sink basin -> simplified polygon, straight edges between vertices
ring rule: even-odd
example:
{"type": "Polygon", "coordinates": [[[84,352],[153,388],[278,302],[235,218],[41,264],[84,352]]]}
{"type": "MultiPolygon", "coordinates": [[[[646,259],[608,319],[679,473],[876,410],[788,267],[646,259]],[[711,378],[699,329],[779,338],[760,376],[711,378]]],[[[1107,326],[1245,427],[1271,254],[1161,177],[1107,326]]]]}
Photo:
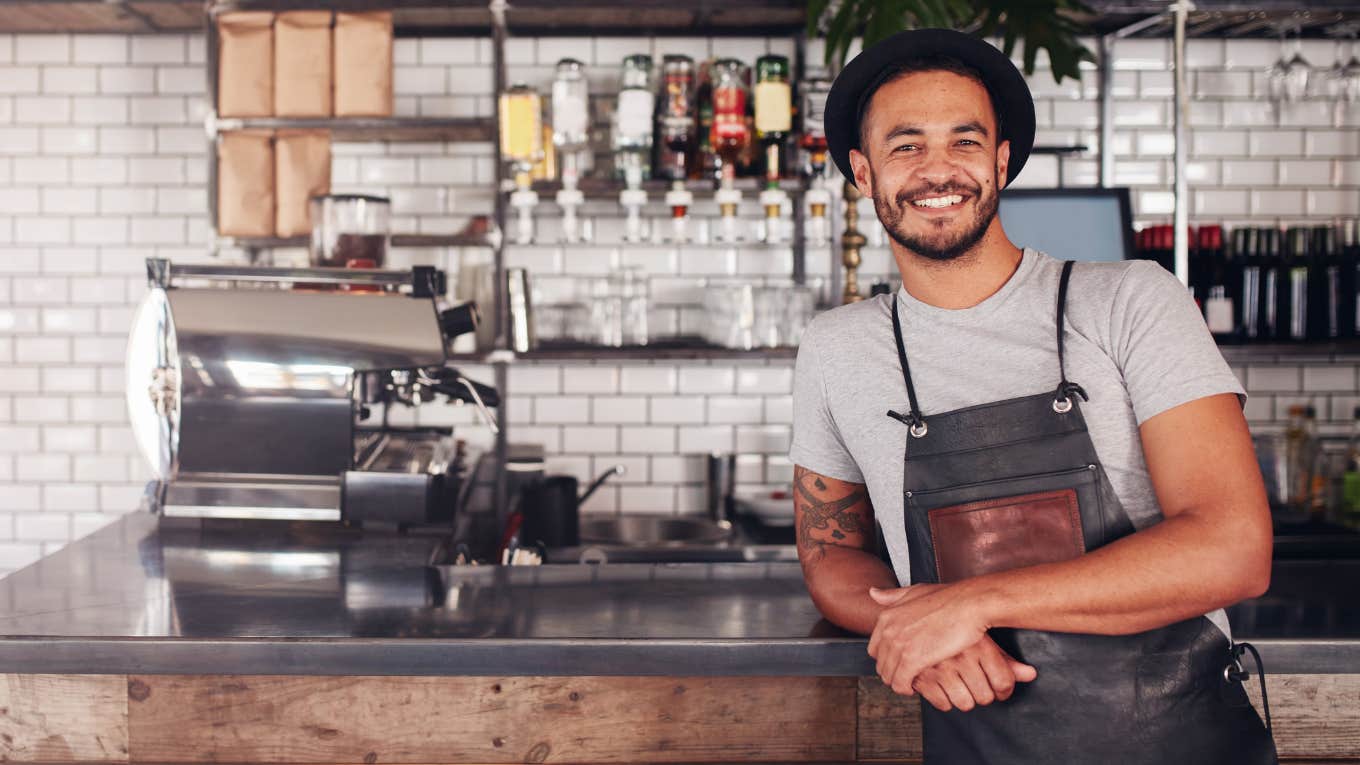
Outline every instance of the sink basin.
{"type": "Polygon", "coordinates": [[[599,544],[650,547],[677,545],[691,545],[712,544],[728,540],[732,533],[730,525],[722,525],[707,518],[695,517],[677,517],[642,515],[621,515],[597,518],[584,517],[580,520],[579,533],[581,545],[599,544]]]}

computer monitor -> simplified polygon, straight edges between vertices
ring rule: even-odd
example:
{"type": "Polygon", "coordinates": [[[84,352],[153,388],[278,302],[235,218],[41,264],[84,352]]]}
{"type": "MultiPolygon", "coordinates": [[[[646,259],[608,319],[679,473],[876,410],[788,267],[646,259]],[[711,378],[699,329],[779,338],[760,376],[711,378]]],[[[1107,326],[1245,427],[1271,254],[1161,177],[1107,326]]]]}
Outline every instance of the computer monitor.
{"type": "Polygon", "coordinates": [[[1128,188],[1061,188],[1057,189],[1016,189],[1004,191],[1001,196],[999,211],[1007,237],[1017,246],[1034,248],[1061,260],[1116,261],[1133,258],[1134,252],[1130,197],[1128,188]]]}

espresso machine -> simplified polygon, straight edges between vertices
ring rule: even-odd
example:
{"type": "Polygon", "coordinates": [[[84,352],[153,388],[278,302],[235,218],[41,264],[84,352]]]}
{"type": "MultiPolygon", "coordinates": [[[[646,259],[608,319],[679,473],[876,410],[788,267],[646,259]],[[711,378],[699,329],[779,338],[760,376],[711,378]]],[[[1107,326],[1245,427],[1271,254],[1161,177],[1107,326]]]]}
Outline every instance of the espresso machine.
{"type": "Polygon", "coordinates": [[[447,348],[454,337],[475,330],[479,315],[471,303],[443,308],[444,273],[424,266],[409,270],[185,266],[154,258],[147,263],[150,290],[136,312],[127,353],[127,400],[134,438],[155,474],[150,490],[152,509],[166,518],[224,518],[410,525],[450,523],[465,485],[462,452],[450,427],[399,427],[388,423],[393,408],[452,402],[475,407],[488,427],[497,428],[490,409],[498,405],[498,391],[469,379],[447,363],[447,348]]]}

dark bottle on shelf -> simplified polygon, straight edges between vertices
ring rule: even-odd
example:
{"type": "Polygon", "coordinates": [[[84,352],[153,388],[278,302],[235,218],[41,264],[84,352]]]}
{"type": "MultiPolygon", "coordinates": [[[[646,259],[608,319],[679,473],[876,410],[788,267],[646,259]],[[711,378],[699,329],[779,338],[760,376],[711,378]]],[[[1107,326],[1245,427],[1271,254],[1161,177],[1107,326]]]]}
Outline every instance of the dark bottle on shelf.
{"type": "Polygon", "coordinates": [[[1280,306],[1280,315],[1284,324],[1284,333],[1281,339],[1297,342],[1308,339],[1309,299],[1310,295],[1309,284],[1311,254],[1309,250],[1309,230],[1302,227],[1291,227],[1285,231],[1283,286],[1287,298],[1280,306]]]}
{"type": "Polygon", "coordinates": [[[1262,228],[1260,232],[1259,248],[1262,277],[1262,338],[1267,341],[1283,340],[1288,335],[1288,274],[1281,246],[1281,230],[1274,228],[1262,228]]]}
{"type": "Polygon", "coordinates": [[[1338,232],[1338,240],[1340,279],[1340,290],[1339,307],[1341,331],[1341,336],[1351,338],[1360,336],[1360,301],[1356,298],[1360,290],[1360,247],[1357,243],[1357,220],[1352,219],[1341,222],[1338,232]]]}
{"type": "Polygon", "coordinates": [[[1222,226],[1218,225],[1205,225],[1198,228],[1197,243],[1197,252],[1206,274],[1204,280],[1205,288],[1203,304],[1207,327],[1217,340],[1226,341],[1235,338],[1235,313],[1232,292],[1234,283],[1228,259],[1223,246],[1222,226]]]}
{"type": "Polygon", "coordinates": [[[1254,227],[1241,227],[1233,231],[1233,246],[1234,258],[1238,263],[1238,302],[1237,335],[1244,342],[1259,342],[1264,336],[1264,278],[1261,253],[1261,229],[1254,227]]]}
{"type": "Polygon", "coordinates": [[[1309,324],[1308,339],[1316,341],[1332,341],[1341,338],[1340,315],[1340,255],[1336,243],[1336,231],[1333,226],[1314,226],[1310,234],[1309,295],[1309,324]]]}

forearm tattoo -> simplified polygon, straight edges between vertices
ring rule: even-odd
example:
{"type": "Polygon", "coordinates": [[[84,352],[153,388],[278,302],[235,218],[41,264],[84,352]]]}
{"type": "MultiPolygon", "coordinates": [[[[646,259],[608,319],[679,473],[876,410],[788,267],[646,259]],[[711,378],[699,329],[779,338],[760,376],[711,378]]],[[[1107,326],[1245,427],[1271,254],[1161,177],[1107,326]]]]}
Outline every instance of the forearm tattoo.
{"type": "Polygon", "coordinates": [[[866,489],[863,485],[854,485],[847,495],[844,489],[830,489],[820,475],[801,467],[795,467],[795,512],[797,520],[797,539],[800,555],[805,565],[818,562],[825,557],[827,547],[832,545],[863,549],[867,548],[872,528],[872,516],[866,489]]]}

